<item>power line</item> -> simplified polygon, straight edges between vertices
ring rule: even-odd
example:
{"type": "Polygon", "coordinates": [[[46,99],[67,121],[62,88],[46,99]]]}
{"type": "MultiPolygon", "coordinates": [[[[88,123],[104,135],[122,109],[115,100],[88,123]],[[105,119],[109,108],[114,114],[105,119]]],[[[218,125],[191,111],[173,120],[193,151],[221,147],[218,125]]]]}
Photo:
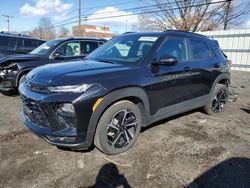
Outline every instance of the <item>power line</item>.
{"type": "MultiPolygon", "coordinates": [[[[81,15],[85,17],[83,18],[87,21],[92,20],[97,20],[109,18],[114,18],[127,16],[138,15],[148,13],[152,13],[161,12],[167,9],[161,9],[163,10],[154,10],[136,13],[127,14],[123,14],[111,16],[107,16],[94,18],[86,18],[86,15],[81,15]]],[[[221,3],[227,2],[227,0],[222,0],[224,1],[216,1],[208,3],[203,3],[199,4],[180,7],[177,7],[168,9],[166,10],[177,10],[181,8],[188,8],[202,6],[221,3]]],[[[54,28],[63,26],[68,25],[74,23],[78,22],[77,21],[68,22],[68,23],[57,25],[50,28],[54,28]]],[[[142,6],[144,7],[139,7],[133,8],[133,10],[143,8],[148,7],[150,6],[142,6]]],[[[111,11],[109,12],[105,12],[105,14],[113,12],[118,12],[116,11],[111,11]]],[[[162,3],[164,4],[159,4],[158,6],[166,5],[166,3],[162,3]]],[[[132,9],[125,9],[122,11],[127,11],[132,9]]]]}
{"type": "MultiPolygon", "coordinates": [[[[97,8],[110,7],[118,5],[131,4],[131,3],[140,2],[144,0],[135,0],[137,1],[132,1],[120,3],[111,4],[101,5],[103,6],[98,6],[87,8],[81,8],[81,10],[86,10],[83,12],[86,12],[90,10],[97,9],[97,8]]],[[[63,23],[67,21],[74,20],[72,19],[78,18],[78,16],[74,16],[74,17],[61,21],[54,23],[51,24],[55,25],[63,23]]],[[[71,12],[76,11],[78,10],[79,12],[79,9],[75,9],[71,12]]],[[[92,14],[87,14],[90,15],[92,14]]]]}
{"type": "MultiPolygon", "coordinates": [[[[152,8],[152,6],[155,7],[157,7],[157,5],[150,5],[146,6],[142,6],[131,8],[120,10],[123,11],[131,11],[141,9],[152,8]]],[[[58,24],[62,23],[78,18],[78,16],[77,16],[70,18],[63,21],[57,22],[58,23],[53,23],[54,27],[55,26],[58,24]]],[[[170,2],[166,3],[158,4],[161,6],[173,4],[176,4],[176,2],[170,2]]],[[[82,13],[81,17],[86,17],[91,15],[93,14],[90,13],[86,14],[83,15],[82,13]]],[[[107,11],[109,12],[105,12],[105,14],[114,13],[118,12],[116,11],[107,11]]],[[[101,15],[104,13],[97,13],[94,15],[101,15]]]]}
{"type": "Polygon", "coordinates": [[[6,20],[8,28],[8,32],[10,32],[10,19],[13,18],[14,18],[14,16],[6,15],[1,15],[6,18],[6,20]]]}

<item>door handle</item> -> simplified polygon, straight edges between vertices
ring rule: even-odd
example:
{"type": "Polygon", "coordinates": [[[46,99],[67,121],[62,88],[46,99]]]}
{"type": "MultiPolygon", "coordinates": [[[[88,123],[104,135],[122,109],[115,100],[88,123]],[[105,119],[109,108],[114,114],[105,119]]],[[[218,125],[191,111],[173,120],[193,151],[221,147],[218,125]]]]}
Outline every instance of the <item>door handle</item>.
{"type": "Polygon", "coordinates": [[[190,67],[185,67],[184,70],[185,72],[189,72],[193,69],[190,67]]]}

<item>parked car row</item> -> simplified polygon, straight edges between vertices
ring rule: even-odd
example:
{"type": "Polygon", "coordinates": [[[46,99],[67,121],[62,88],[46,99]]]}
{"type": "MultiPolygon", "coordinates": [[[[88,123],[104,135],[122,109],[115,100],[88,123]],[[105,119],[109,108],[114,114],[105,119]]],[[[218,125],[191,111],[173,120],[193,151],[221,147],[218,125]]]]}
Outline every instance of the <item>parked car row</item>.
{"type": "Polygon", "coordinates": [[[17,92],[17,88],[24,79],[27,73],[33,69],[37,67],[42,65],[55,63],[81,60],[88,54],[107,41],[105,39],[87,38],[63,38],[61,39],[57,39],[44,43],[37,48],[25,55],[21,55],[3,56],[0,60],[0,92],[6,95],[10,95],[17,92]]]}
{"type": "Polygon", "coordinates": [[[45,42],[47,41],[39,39],[38,39],[23,35],[19,34],[13,34],[4,32],[0,32],[0,56],[6,55],[19,54],[25,54],[31,51],[39,46],[45,42]]]}
{"type": "MultiPolygon", "coordinates": [[[[141,127],[146,127],[159,120],[197,108],[203,108],[205,112],[211,115],[222,112],[224,108],[229,95],[228,89],[230,81],[229,65],[217,42],[199,34],[173,30],[169,30],[165,32],[139,33],[127,33],[113,38],[79,61],[60,63],[48,63],[58,59],[68,57],[67,53],[72,53],[68,46],[72,49],[78,58],[84,47],[80,41],[77,46],[75,41],[59,42],[63,45],[57,45],[58,40],[48,42],[33,51],[31,55],[42,50],[49,51],[47,58],[40,61],[36,65],[48,64],[39,67],[29,72],[20,84],[19,90],[23,105],[20,115],[23,122],[32,132],[55,146],[73,149],[87,149],[93,144],[104,153],[112,155],[126,151],[134,144],[140,132],[141,127]],[[56,46],[50,51],[51,46],[56,46]]],[[[16,70],[19,70],[20,65],[16,64],[16,70]]],[[[10,65],[5,64],[5,69],[10,65]]]]}

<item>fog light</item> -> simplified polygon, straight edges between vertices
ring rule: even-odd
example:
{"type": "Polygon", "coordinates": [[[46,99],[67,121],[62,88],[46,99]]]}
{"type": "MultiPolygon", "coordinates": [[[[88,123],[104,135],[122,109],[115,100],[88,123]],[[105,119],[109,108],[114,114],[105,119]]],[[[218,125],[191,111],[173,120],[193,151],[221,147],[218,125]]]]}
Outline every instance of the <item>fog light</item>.
{"type": "Polygon", "coordinates": [[[54,109],[57,117],[59,121],[67,125],[67,126],[74,127],[76,126],[76,117],[74,107],[71,103],[63,103],[59,104],[56,104],[54,109]]]}
{"type": "Polygon", "coordinates": [[[62,116],[72,117],[76,117],[75,116],[74,106],[72,104],[68,103],[63,103],[56,106],[57,109],[56,109],[58,113],[62,116]]]}

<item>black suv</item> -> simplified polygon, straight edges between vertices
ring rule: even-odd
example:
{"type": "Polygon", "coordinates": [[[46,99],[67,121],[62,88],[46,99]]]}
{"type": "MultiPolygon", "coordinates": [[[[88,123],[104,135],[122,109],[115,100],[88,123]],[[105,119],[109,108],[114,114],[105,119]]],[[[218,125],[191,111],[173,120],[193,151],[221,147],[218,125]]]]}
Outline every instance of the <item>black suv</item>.
{"type": "Polygon", "coordinates": [[[47,41],[39,39],[38,39],[23,35],[19,34],[14,34],[2,32],[0,32],[0,56],[4,55],[19,54],[24,54],[28,53],[36,48],[45,42],[47,41]]]}
{"type": "Polygon", "coordinates": [[[62,38],[46,42],[28,54],[24,55],[14,56],[7,56],[0,58],[0,92],[3,94],[10,95],[17,92],[16,91],[19,85],[24,79],[26,74],[31,70],[36,67],[46,64],[71,61],[74,60],[80,60],[84,58],[88,54],[107,41],[105,39],[89,38],[62,38]]]}
{"type": "Polygon", "coordinates": [[[50,143],[57,146],[78,149],[88,148],[94,143],[97,148],[108,154],[117,154],[125,151],[133,145],[140,132],[141,127],[145,127],[159,120],[197,108],[203,107],[208,114],[214,114],[222,111],[228,98],[228,90],[230,79],[229,66],[217,43],[202,35],[186,32],[170,30],[165,32],[147,33],[129,33],[114,38],[90,54],[85,59],[74,64],[70,63],[47,65],[35,69],[28,74],[26,81],[19,86],[23,107],[20,113],[23,122],[30,130],[50,143]]]}

